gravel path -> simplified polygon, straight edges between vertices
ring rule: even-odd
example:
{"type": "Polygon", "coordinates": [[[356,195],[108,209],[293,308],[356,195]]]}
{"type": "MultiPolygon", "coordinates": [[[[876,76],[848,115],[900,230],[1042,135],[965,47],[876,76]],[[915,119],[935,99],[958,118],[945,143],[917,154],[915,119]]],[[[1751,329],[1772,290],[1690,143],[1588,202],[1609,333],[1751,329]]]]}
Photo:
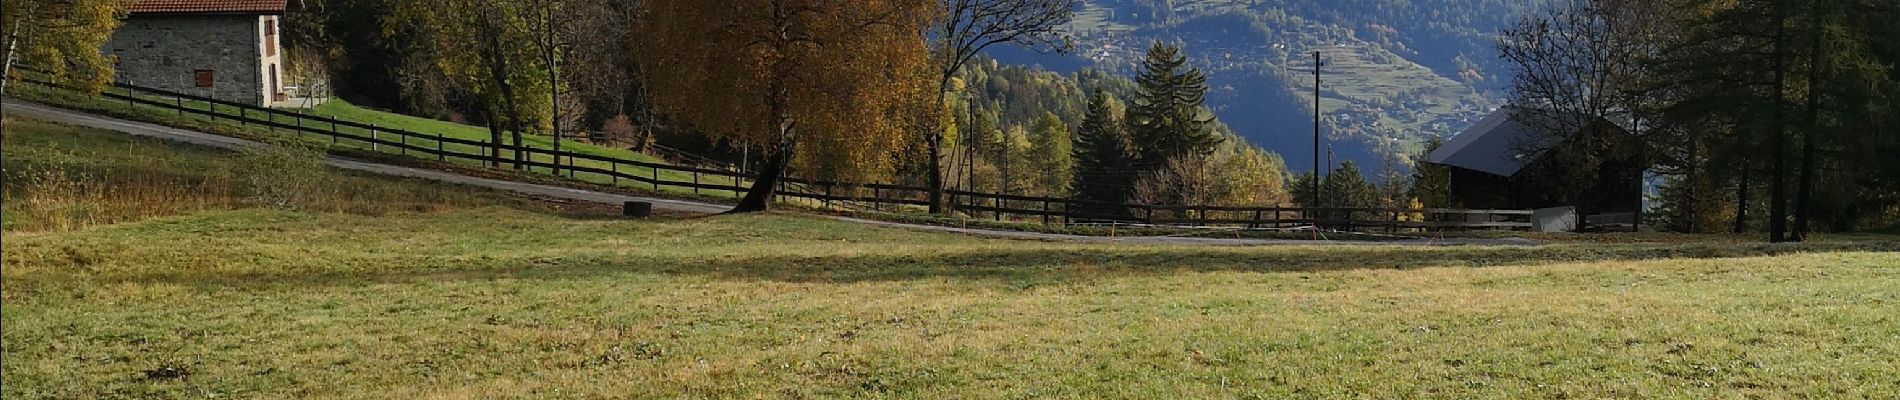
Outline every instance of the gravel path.
{"type": "MultiPolygon", "coordinates": [[[[1211,238],[1161,236],[1116,238],[1093,236],[976,229],[899,223],[848,217],[833,217],[839,220],[873,226],[954,233],[1010,239],[1155,245],[1206,245],[1229,246],[1349,244],[1354,245],[1533,245],[1537,242],[1524,239],[1468,239],[1381,241],[1331,241],[1319,242],[1300,240],[1211,238]]],[[[645,197],[486,178],[433,170],[376,163],[331,155],[324,161],[327,165],[350,170],[439,181],[555,198],[611,204],[619,204],[629,201],[652,202],[656,210],[697,214],[711,214],[726,211],[730,206],[679,200],[645,197]]],[[[232,150],[263,145],[254,141],[104,116],[7,98],[3,107],[6,114],[143,136],[232,150]]]]}

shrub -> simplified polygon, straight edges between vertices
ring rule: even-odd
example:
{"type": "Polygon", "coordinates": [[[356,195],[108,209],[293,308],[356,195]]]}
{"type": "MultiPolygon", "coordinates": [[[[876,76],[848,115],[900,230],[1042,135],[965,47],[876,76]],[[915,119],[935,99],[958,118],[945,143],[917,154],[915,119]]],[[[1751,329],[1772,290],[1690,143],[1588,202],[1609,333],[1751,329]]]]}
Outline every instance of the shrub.
{"type": "Polygon", "coordinates": [[[285,141],[267,145],[250,147],[243,150],[239,165],[249,170],[243,177],[249,200],[261,206],[283,209],[299,209],[314,206],[320,192],[331,180],[322,163],[324,155],[322,150],[299,142],[285,141]]]}

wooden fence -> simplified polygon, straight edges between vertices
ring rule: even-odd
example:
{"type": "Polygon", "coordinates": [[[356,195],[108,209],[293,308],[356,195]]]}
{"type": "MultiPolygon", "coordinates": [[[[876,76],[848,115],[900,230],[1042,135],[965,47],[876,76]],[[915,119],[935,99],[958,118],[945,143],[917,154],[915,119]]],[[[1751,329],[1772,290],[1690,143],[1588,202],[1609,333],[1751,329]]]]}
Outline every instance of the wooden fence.
{"type": "MultiPolygon", "coordinates": [[[[160,89],[117,83],[112,85],[131,94],[104,92],[102,97],[209,118],[265,127],[270,131],[294,135],[318,135],[334,143],[353,142],[379,151],[389,147],[399,154],[433,158],[439,161],[470,160],[496,166],[509,165],[543,169],[572,177],[591,173],[618,187],[623,180],[654,189],[673,188],[732,193],[735,197],[747,190],[748,174],[728,169],[657,163],[607,156],[449,137],[290,111],[259,107],[160,89]],[[522,155],[521,159],[494,156],[495,151],[522,155]],[[203,109],[192,107],[188,102],[206,104],[203,109]]],[[[955,190],[945,190],[947,205],[971,218],[1068,225],[1090,223],[1267,228],[1318,226],[1338,229],[1400,231],[1475,230],[1529,230],[1531,211],[1519,210],[1243,207],[1167,205],[1116,203],[955,190]]],[[[827,208],[850,208],[892,212],[928,206],[929,188],[877,183],[852,183],[785,177],[774,193],[783,198],[804,199],[827,208]]],[[[38,79],[22,78],[24,82],[65,90],[73,89],[38,79]]]]}

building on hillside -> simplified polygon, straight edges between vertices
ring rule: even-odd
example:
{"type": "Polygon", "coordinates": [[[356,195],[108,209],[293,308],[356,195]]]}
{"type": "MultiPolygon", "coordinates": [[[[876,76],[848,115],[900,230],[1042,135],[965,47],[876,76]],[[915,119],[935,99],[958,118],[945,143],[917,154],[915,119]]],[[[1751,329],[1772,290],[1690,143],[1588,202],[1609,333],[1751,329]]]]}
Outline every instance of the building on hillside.
{"type": "Polygon", "coordinates": [[[276,106],[289,101],[283,82],[283,55],[279,31],[287,0],[134,0],[128,16],[101,49],[115,62],[115,79],[119,82],[260,106],[276,106]]]}
{"type": "Polygon", "coordinates": [[[1577,132],[1564,135],[1538,134],[1535,127],[1554,124],[1527,124],[1524,118],[1534,118],[1509,106],[1495,111],[1428,154],[1425,162],[1446,167],[1450,173],[1451,197],[1465,208],[1492,209],[1533,209],[1576,205],[1585,217],[1585,225],[1631,225],[1643,205],[1644,173],[1647,167],[1637,155],[1639,143],[1623,124],[1600,119],[1577,132]],[[1593,182],[1558,182],[1560,176],[1572,176],[1556,169],[1575,167],[1561,165],[1556,154],[1591,150],[1591,156],[1602,161],[1595,164],[1597,179],[1593,182]],[[1574,144],[1587,135],[1595,135],[1589,150],[1574,144]],[[1578,193],[1567,198],[1562,192],[1578,193]],[[1558,187],[1564,185],[1584,185],[1580,187],[1558,187]]]}

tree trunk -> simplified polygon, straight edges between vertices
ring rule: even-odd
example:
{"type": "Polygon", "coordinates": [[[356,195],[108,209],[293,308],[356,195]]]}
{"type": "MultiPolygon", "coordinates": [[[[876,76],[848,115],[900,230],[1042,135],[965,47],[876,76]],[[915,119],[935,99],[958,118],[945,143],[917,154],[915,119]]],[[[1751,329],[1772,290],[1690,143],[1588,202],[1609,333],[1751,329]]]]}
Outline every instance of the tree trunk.
{"type": "Polygon", "coordinates": [[[501,93],[504,101],[503,109],[495,113],[497,117],[505,115],[513,131],[512,136],[513,140],[515,165],[516,169],[526,169],[522,162],[525,155],[523,151],[521,133],[522,126],[519,110],[516,104],[512,86],[508,81],[509,67],[503,51],[499,36],[492,32],[487,35],[490,60],[490,77],[494,82],[501,93]]]}
{"type": "Polygon", "coordinates": [[[526,163],[529,152],[523,151],[526,148],[523,143],[523,136],[522,131],[524,127],[520,121],[515,121],[512,123],[513,129],[511,133],[512,143],[516,149],[515,154],[515,166],[517,170],[525,170],[529,168],[526,163]]]}
{"type": "Polygon", "coordinates": [[[1770,102],[1772,114],[1772,161],[1769,229],[1771,242],[1782,242],[1786,240],[1787,223],[1786,218],[1786,156],[1785,145],[1787,132],[1783,104],[1785,96],[1786,64],[1786,12],[1784,2],[1775,2],[1775,32],[1773,38],[1775,56],[1772,98],[1770,102]]]}
{"type": "MultiPolygon", "coordinates": [[[[1747,232],[1747,226],[1748,214],[1751,198],[1750,199],[1751,180],[1753,171],[1748,168],[1744,167],[1738,187],[1737,200],[1737,211],[1733,225],[1732,232],[1738,234],[1747,232]]],[[[1748,160],[1744,159],[1742,165],[1748,165],[1748,160]]]]}
{"type": "Polygon", "coordinates": [[[1700,154],[1700,141],[1692,137],[1689,152],[1689,159],[1687,163],[1687,169],[1688,194],[1689,201],[1685,202],[1685,212],[1678,212],[1687,217],[1687,233],[1702,233],[1702,227],[1700,226],[1701,206],[1703,179],[1699,172],[1700,154]]]}
{"type": "Polygon", "coordinates": [[[934,132],[927,137],[929,173],[928,181],[929,191],[929,214],[941,214],[944,210],[944,171],[941,164],[942,154],[941,142],[942,142],[941,132],[934,132]]]}
{"type": "Polygon", "coordinates": [[[791,146],[787,145],[781,145],[766,156],[759,168],[753,184],[742,199],[728,214],[766,211],[776,188],[793,154],[791,146]]]}
{"type": "Polygon", "coordinates": [[[23,12],[25,16],[16,21],[14,28],[8,36],[6,45],[4,49],[5,55],[0,57],[0,62],[4,62],[4,66],[0,68],[0,95],[6,94],[8,85],[12,79],[11,73],[15,64],[20,33],[27,21],[31,20],[38,3],[27,3],[30,5],[24,10],[13,10],[13,12],[23,12]]]}
{"type": "MultiPolygon", "coordinates": [[[[928,130],[925,134],[928,156],[927,162],[930,175],[928,178],[929,196],[928,212],[933,215],[942,213],[944,208],[944,171],[941,163],[942,153],[941,147],[943,130],[941,124],[941,115],[938,115],[925,125],[928,130]]],[[[945,103],[943,93],[948,89],[948,73],[945,78],[940,81],[939,89],[932,113],[942,113],[945,103]]]]}
{"type": "Polygon", "coordinates": [[[496,118],[496,113],[492,105],[485,105],[479,109],[490,133],[490,139],[489,143],[490,157],[485,164],[492,168],[500,168],[500,161],[502,158],[500,145],[503,140],[502,130],[496,118]]]}
{"type": "Polygon", "coordinates": [[[1806,103],[1808,114],[1808,129],[1803,136],[1801,168],[1798,186],[1797,202],[1791,240],[1796,241],[1805,241],[1809,230],[1811,215],[1813,211],[1813,199],[1816,153],[1815,148],[1816,136],[1820,135],[1821,125],[1819,120],[1820,102],[1817,86],[1819,84],[1822,65],[1823,37],[1821,19],[1822,13],[1818,10],[1812,10],[1810,21],[1812,38],[1809,71],[1807,78],[1807,94],[1806,103]]]}
{"type": "Polygon", "coordinates": [[[549,74],[551,107],[550,111],[552,132],[552,148],[555,154],[554,159],[555,168],[551,172],[555,175],[559,175],[561,170],[561,160],[560,156],[562,135],[560,110],[559,85],[558,77],[559,69],[552,51],[549,51],[546,62],[550,70],[549,74]]]}

